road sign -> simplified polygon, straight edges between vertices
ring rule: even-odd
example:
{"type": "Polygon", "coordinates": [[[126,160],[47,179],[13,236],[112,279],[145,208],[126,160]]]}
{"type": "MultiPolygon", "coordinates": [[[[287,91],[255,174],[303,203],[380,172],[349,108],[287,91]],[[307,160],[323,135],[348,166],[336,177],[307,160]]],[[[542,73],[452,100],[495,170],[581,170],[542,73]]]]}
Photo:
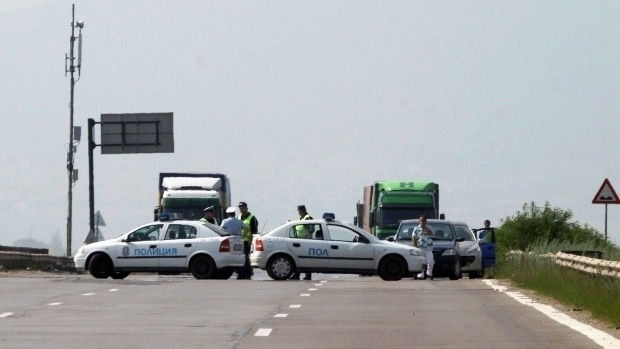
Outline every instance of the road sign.
{"type": "Polygon", "coordinates": [[[592,201],[593,204],[620,204],[620,199],[608,179],[606,178],[592,201]]]}

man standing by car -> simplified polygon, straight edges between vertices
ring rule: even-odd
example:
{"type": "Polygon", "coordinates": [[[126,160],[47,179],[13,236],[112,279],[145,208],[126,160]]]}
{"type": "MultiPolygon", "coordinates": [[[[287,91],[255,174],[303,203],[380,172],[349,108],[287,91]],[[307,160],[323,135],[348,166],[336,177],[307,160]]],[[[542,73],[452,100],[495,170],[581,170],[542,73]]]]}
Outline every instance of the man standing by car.
{"type": "MultiPolygon", "coordinates": [[[[434,261],[433,252],[433,239],[432,241],[433,232],[430,227],[426,223],[426,216],[422,214],[419,218],[419,224],[414,230],[412,234],[413,245],[421,250],[426,260],[427,266],[426,275],[432,280],[434,279],[433,274],[434,261]]],[[[418,278],[424,278],[424,272],[419,274],[418,273],[418,278]]]]}
{"type": "MultiPolygon", "coordinates": [[[[309,230],[307,225],[298,225],[295,227],[296,231],[296,238],[304,238],[308,239],[311,238],[312,231],[309,230]]],[[[297,205],[298,214],[300,215],[300,220],[309,220],[314,219],[308,213],[306,209],[305,205],[297,205]]],[[[296,280],[300,280],[300,272],[295,272],[289,279],[296,280]]],[[[311,280],[311,273],[305,273],[304,280],[311,280]]]]}
{"type": "Polygon", "coordinates": [[[241,214],[237,217],[242,221],[244,225],[242,232],[242,236],[244,243],[245,264],[241,271],[238,274],[237,279],[251,279],[252,273],[249,257],[251,249],[252,239],[253,241],[253,234],[258,234],[258,222],[255,216],[254,216],[249,212],[247,207],[247,203],[242,201],[238,205],[241,214]]]}
{"type": "Polygon", "coordinates": [[[491,224],[489,220],[485,220],[484,223],[484,228],[480,229],[477,232],[479,241],[480,240],[487,241],[486,237],[488,233],[489,235],[490,230],[490,226],[491,224]]]}
{"type": "Polygon", "coordinates": [[[217,221],[214,216],[214,206],[210,206],[206,208],[205,207],[204,212],[205,216],[198,221],[202,222],[208,222],[212,224],[218,225],[217,221]]]}
{"type": "Polygon", "coordinates": [[[228,218],[224,219],[221,225],[221,227],[230,233],[231,235],[242,236],[242,232],[244,227],[244,222],[239,219],[235,217],[236,209],[235,207],[229,207],[226,211],[228,218]]]}

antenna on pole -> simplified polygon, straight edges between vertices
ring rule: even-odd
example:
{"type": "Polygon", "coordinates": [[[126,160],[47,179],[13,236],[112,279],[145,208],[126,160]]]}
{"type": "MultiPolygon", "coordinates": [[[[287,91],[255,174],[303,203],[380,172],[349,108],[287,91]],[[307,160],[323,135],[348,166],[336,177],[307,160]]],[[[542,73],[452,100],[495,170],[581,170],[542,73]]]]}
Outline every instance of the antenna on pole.
{"type": "Polygon", "coordinates": [[[68,204],[67,227],[67,235],[66,256],[70,257],[72,253],[72,189],[77,179],[77,170],[74,170],[74,155],[76,147],[80,140],[80,132],[73,126],[74,114],[74,88],[75,82],[74,73],[76,68],[75,64],[74,49],[74,43],[76,39],[75,32],[75,28],[79,27],[78,54],[77,64],[78,72],[78,76],[81,65],[81,55],[82,39],[81,30],[84,26],[84,21],[75,21],[75,3],[72,6],[72,20],[70,24],[71,28],[70,46],[70,50],[69,54],[65,56],[65,77],[69,72],[71,77],[70,81],[70,114],[69,137],[69,142],[67,148],[67,163],[66,165],[68,177],[68,204]]]}

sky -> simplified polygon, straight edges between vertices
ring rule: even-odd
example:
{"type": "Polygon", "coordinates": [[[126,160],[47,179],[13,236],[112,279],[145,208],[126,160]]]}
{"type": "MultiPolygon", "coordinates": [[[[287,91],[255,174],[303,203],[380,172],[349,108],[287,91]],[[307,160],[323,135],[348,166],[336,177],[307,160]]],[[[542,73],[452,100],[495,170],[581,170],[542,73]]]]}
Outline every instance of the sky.
{"type": "MultiPolygon", "coordinates": [[[[620,1],[191,1],[140,0],[108,1],[1,0],[0,7],[0,123],[3,135],[0,139],[0,213],[6,223],[0,234],[0,245],[11,246],[17,240],[28,238],[49,243],[58,235],[66,247],[68,206],[66,161],[70,118],[70,75],[65,74],[65,56],[70,50],[72,3],[78,20],[84,20],[81,73],[74,89],[74,125],[82,127],[82,138],[74,158],[79,174],[72,191],[72,254],[83,244],[89,229],[87,119],[99,121],[102,113],[174,112],[174,153],[109,155],[94,149],[95,210],[100,211],[107,225],[101,228],[104,237],[113,238],[151,220],[157,200],[158,172],[177,171],[217,172],[229,175],[233,203],[245,201],[264,232],[298,216],[296,206],[304,203],[313,217],[332,211],[339,220],[352,221],[364,187],[378,180],[432,180],[440,185],[440,210],[447,218],[464,221],[476,229],[488,218],[494,225],[520,211],[525,203],[546,204],[573,212],[575,220],[605,232],[605,206],[591,203],[606,177],[620,193],[619,139],[620,81],[620,1]]],[[[607,228],[610,241],[620,244],[620,206],[609,204],[607,228]]],[[[95,142],[100,140],[100,129],[95,126],[95,142]]]]}

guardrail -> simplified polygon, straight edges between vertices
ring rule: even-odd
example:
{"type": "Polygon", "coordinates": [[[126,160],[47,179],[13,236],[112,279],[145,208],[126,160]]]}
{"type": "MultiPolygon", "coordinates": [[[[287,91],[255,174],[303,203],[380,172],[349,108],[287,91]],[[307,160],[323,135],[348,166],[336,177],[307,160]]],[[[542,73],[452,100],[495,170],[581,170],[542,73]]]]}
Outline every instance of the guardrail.
{"type": "Polygon", "coordinates": [[[560,252],[554,255],[555,262],[560,265],[585,272],[592,274],[615,277],[620,278],[620,262],[611,261],[593,258],[560,252]]]}

